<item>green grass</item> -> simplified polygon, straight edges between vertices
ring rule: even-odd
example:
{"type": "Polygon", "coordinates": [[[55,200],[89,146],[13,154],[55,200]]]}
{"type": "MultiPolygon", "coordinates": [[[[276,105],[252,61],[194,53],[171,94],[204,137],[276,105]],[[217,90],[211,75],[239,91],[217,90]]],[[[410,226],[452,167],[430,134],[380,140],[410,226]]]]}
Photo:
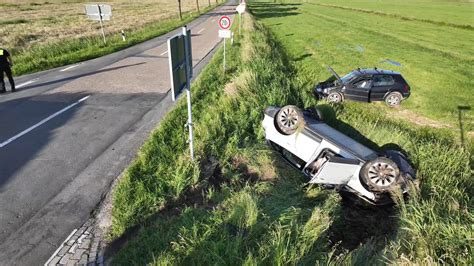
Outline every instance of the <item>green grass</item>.
{"type": "Polygon", "coordinates": [[[29,22],[27,21],[29,20],[21,19],[15,19],[13,20],[2,20],[0,21],[0,25],[19,24],[21,24],[29,22]]]}
{"type": "MultiPolygon", "coordinates": [[[[304,90],[310,92],[314,83],[326,79],[329,75],[324,66],[329,64],[339,73],[346,73],[358,67],[377,67],[401,72],[412,88],[412,95],[402,106],[420,115],[449,124],[453,127],[457,127],[458,105],[472,105],[474,98],[472,91],[474,76],[472,69],[474,57],[474,30],[436,25],[419,21],[406,21],[398,18],[317,5],[318,1],[306,3],[297,2],[290,6],[284,5],[269,5],[255,6],[254,11],[263,23],[271,27],[278,40],[283,43],[286,51],[293,59],[306,55],[296,67],[306,75],[305,79],[304,90]],[[402,63],[402,68],[381,62],[387,58],[402,63]]],[[[474,112],[466,113],[466,119],[469,123],[466,129],[473,131],[474,112]]],[[[394,12],[399,11],[389,1],[387,5],[394,12]]],[[[378,7],[386,7],[385,3],[378,3],[378,7]]],[[[429,9],[431,3],[424,3],[429,9]]],[[[463,17],[468,21],[468,16],[463,17]]]]}
{"type": "MultiPolygon", "coordinates": [[[[301,67],[304,61],[294,61],[294,55],[287,56],[286,42],[279,43],[277,26],[271,26],[273,33],[259,23],[252,25],[250,16],[246,16],[244,35],[228,52],[231,71],[226,76],[222,75],[222,49],[215,57],[193,85],[193,114],[196,136],[196,162],[190,162],[185,141],[187,133],[183,129],[186,117],[185,100],[181,99],[177,106],[163,121],[140,151],[138,157],[118,185],[114,194],[112,240],[128,232],[134,232],[128,242],[115,256],[113,263],[121,265],[135,264],[174,265],[236,265],[353,264],[368,265],[388,263],[396,264],[427,263],[472,264],[473,202],[474,182],[469,162],[471,153],[455,143],[452,131],[418,127],[388,118],[384,113],[361,104],[347,104],[335,107],[319,103],[327,123],[374,149],[380,150],[384,144],[396,143],[407,152],[417,170],[419,186],[408,203],[400,202],[397,208],[366,209],[342,203],[337,193],[310,186],[304,186],[306,179],[277,155],[264,145],[261,123],[263,109],[269,105],[295,104],[304,107],[313,106],[317,103],[304,88],[310,81],[306,69],[301,67]],[[203,175],[210,156],[217,158],[220,168],[211,175],[203,175]]],[[[258,18],[260,10],[275,8],[269,3],[248,3],[258,18]]],[[[307,35],[297,35],[293,37],[296,42],[307,35]]],[[[292,51],[301,55],[306,50],[292,51]]],[[[281,26],[287,22],[280,19],[281,26]]]]}
{"type": "Polygon", "coordinates": [[[440,25],[448,25],[454,27],[474,29],[474,18],[472,15],[474,11],[474,6],[472,2],[455,0],[451,1],[435,1],[431,0],[415,1],[405,0],[387,1],[365,0],[354,0],[350,1],[336,0],[319,0],[314,2],[320,4],[324,4],[342,8],[351,8],[355,10],[367,12],[375,12],[381,15],[396,17],[407,20],[417,20],[440,25]]]}
{"type": "MultiPolygon", "coordinates": [[[[193,20],[201,14],[195,12],[191,12],[183,15],[183,20],[175,19],[169,19],[155,22],[140,29],[130,32],[126,32],[127,38],[124,43],[120,35],[106,36],[107,40],[107,44],[105,45],[101,36],[91,37],[86,37],[53,43],[46,45],[36,46],[30,49],[22,51],[18,54],[13,48],[11,53],[15,54],[13,71],[16,76],[49,69],[79,62],[95,58],[115,52],[137,44],[161,35],[168,32],[193,20]]],[[[25,23],[21,20],[3,21],[0,24],[5,23],[25,23]]],[[[216,6],[211,6],[201,10],[203,14],[216,6]]]]}

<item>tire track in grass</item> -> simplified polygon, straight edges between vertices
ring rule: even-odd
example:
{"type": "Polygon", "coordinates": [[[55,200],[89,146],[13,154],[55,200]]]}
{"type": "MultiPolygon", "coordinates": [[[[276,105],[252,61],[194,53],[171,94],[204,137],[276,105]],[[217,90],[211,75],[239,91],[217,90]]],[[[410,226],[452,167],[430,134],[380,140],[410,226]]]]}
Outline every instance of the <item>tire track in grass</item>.
{"type": "Polygon", "coordinates": [[[429,47],[416,42],[405,39],[389,33],[384,33],[364,27],[359,25],[355,26],[353,24],[346,21],[339,20],[332,17],[304,10],[300,11],[309,15],[318,17],[327,21],[331,21],[331,22],[344,25],[346,27],[354,28],[368,32],[373,34],[391,38],[402,43],[406,43],[416,47],[422,50],[426,50],[440,55],[441,56],[457,60],[458,61],[463,61],[468,64],[472,64],[474,61],[474,57],[468,57],[456,54],[438,49],[433,47],[429,47]]]}
{"type": "Polygon", "coordinates": [[[348,7],[329,4],[317,3],[308,3],[308,4],[334,8],[356,12],[372,14],[380,16],[390,17],[406,21],[415,21],[432,24],[434,25],[450,27],[462,29],[474,30],[474,26],[466,24],[463,25],[454,23],[424,19],[396,14],[392,13],[388,13],[380,11],[357,8],[348,7]]]}

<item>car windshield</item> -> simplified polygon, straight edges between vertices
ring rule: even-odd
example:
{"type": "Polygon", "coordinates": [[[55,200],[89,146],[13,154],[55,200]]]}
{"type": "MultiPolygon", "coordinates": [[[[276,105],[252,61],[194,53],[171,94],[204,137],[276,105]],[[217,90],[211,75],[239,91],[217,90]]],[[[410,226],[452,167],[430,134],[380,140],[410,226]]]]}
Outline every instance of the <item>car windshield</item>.
{"type": "Polygon", "coordinates": [[[341,78],[341,79],[344,85],[345,84],[346,84],[352,80],[357,76],[357,72],[354,71],[349,73],[348,74],[341,78]]]}

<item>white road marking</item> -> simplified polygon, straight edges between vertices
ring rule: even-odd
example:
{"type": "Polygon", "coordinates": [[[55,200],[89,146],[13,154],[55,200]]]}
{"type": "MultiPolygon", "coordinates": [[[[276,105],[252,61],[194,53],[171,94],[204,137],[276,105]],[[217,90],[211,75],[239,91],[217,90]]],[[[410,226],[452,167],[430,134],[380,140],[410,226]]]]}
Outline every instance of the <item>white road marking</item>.
{"type": "Polygon", "coordinates": [[[60,250],[64,245],[74,234],[78,229],[74,229],[69,235],[61,244],[56,250],[53,254],[44,265],[47,266],[54,258],[60,250]]]}
{"type": "Polygon", "coordinates": [[[196,33],[199,34],[206,29],[204,28],[203,28],[196,33]]]}
{"type": "Polygon", "coordinates": [[[162,53],[161,52],[160,56],[164,55],[168,53],[168,51],[166,51],[162,53]]]}
{"type": "Polygon", "coordinates": [[[53,114],[42,120],[36,124],[25,130],[5,141],[1,143],[0,144],[0,148],[1,148],[7,145],[17,139],[33,130],[43,124],[50,120],[75,106],[80,103],[84,101],[88,98],[90,97],[90,95],[85,97],[84,97],[72,104],[53,114]]]}
{"type": "Polygon", "coordinates": [[[34,79],[29,81],[28,81],[20,84],[16,86],[16,88],[20,88],[33,83],[39,79],[34,79]]]}
{"type": "Polygon", "coordinates": [[[72,65],[61,70],[59,71],[62,72],[67,71],[73,68],[80,66],[82,64],[75,64],[77,65],[72,65]]]}

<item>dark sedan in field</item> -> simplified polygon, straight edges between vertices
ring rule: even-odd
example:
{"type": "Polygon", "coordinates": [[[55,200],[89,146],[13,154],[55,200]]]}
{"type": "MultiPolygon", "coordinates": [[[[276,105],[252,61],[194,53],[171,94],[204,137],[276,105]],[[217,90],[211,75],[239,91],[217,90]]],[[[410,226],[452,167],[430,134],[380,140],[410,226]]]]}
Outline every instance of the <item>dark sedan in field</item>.
{"type": "Polygon", "coordinates": [[[325,81],[317,84],[314,90],[315,96],[319,99],[326,98],[329,102],[338,103],[347,99],[349,100],[366,102],[383,101],[389,106],[394,107],[399,105],[402,101],[410,96],[410,87],[400,73],[388,70],[384,70],[375,68],[371,69],[357,69],[349,73],[341,78],[330,66],[328,70],[334,75],[325,81]]]}

